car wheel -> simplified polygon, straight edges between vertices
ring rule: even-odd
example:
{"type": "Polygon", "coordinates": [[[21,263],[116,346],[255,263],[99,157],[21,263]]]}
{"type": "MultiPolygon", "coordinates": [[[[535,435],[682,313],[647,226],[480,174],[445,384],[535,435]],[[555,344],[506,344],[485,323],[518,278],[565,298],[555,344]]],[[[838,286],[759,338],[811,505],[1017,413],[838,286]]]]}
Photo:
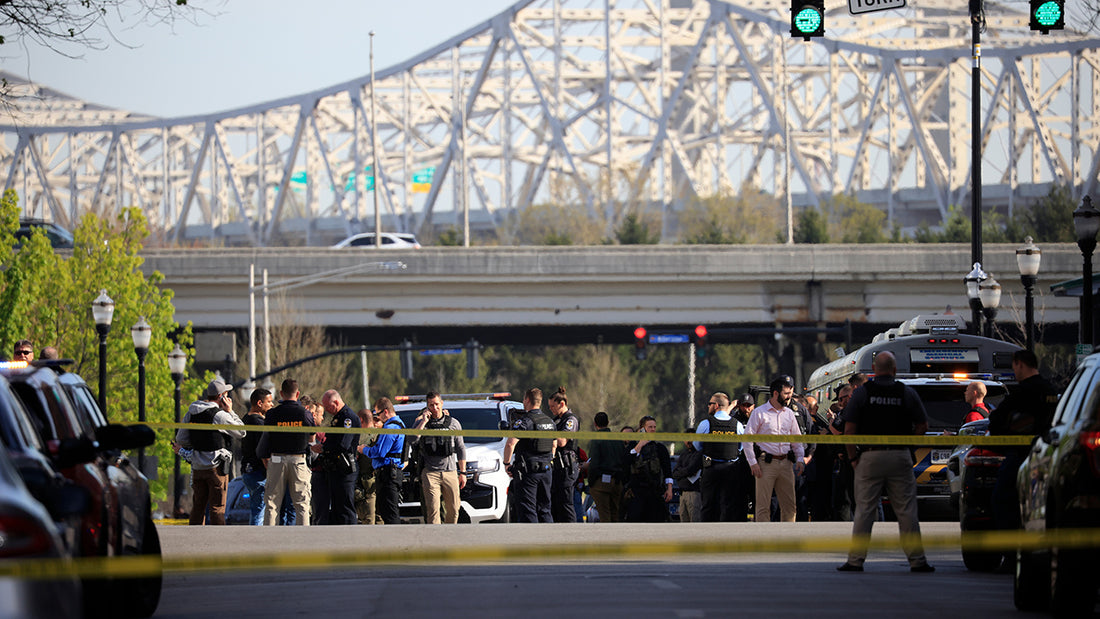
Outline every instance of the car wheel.
{"type": "Polygon", "coordinates": [[[996,553],[964,550],[962,553],[964,564],[968,570],[978,572],[991,572],[997,569],[1001,563],[1004,556],[1000,553],[996,553]]]}
{"type": "Polygon", "coordinates": [[[1032,553],[1017,551],[1013,588],[1013,599],[1015,607],[1019,610],[1030,611],[1045,610],[1049,602],[1049,565],[1043,566],[1043,559],[1032,553]]]}
{"type": "Polygon", "coordinates": [[[1083,616],[1091,613],[1095,605],[1097,590],[1094,566],[1090,564],[1087,551],[1053,548],[1051,552],[1050,583],[1050,609],[1055,616],[1083,616]]]}
{"type": "MultiPolygon", "coordinates": [[[[119,594],[117,598],[122,605],[121,614],[128,617],[150,617],[156,611],[161,594],[163,576],[159,571],[159,565],[157,573],[153,576],[122,581],[118,582],[119,594]]],[[[147,515],[142,546],[141,555],[161,558],[161,546],[155,524],[150,515],[147,515]]]]}

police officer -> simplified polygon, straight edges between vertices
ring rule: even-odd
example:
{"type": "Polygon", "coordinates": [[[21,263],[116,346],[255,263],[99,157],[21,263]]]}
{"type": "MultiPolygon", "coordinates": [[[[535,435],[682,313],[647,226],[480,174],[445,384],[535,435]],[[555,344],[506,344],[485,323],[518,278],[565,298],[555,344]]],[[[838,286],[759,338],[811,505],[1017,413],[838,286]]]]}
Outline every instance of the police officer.
{"type": "MultiPolygon", "coordinates": [[[[225,525],[225,505],[228,482],[228,467],[231,460],[230,438],[242,439],[246,434],[244,430],[190,430],[183,428],[177,432],[174,449],[190,462],[192,467],[192,491],[193,503],[189,521],[190,525],[202,525],[209,507],[208,525],[225,525]]],[[[243,421],[233,412],[230,391],[234,388],[219,377],[211,381],[200,399],[191,404],[183,422],[190,423],[244,426],[243,421]]]]}
{"type": "MultiPolygon", "coordinates": [[[[702,522],[737,521],[736,500],[739,490],[737,463],[740,457],[740,442],[712,442],[694,441],[694,448],[703,453],[703,466],[700,482],[702,522]]],[[[721,391],[712,395],[708,403],[708,417],[700,422],[696,434],[710,434],[733,435],[743,434],[744,428],[741,422],[731,415],[729,396],[721,391]]],[[[743,521],[747,513],[742,511],[739,515],[743,521]]]]}
{"type": "MultiPolygon", "coordinates": [[[[1018,384],[1014,387],[997,408],[989,414],[989,435],[1022,435],[1033,437],[1044,434],[1050,429],[1058,398],[1058,392],[1051,383],[1038,373],[1038,360],[1033,351],[1020,350],[1013,353],[1012,368],[1018,384]]],[[[1025,446],[1002,448],[1005,457],[999,468],[992,495],[995,528],[1008,530],[1021,528],[1020,505],[1016,483],[1018,470],[1029,449],[1025,446]]],[[[1014,564],[1015,552],[1005,554],[1006,568],[1014,564]]]]}
{"type": "MultiPolygon", "coordinates": [[[[327,433],[323,443],[310,448],[316,453],[321,454],[321,465],[324,470],[328,500],[320,502],[317,524],[357,524],[357,516],[354,504],[354,487],[358,471],[356,456],[360,435],[348,433],[327,433]]],[[[324,392],[320,403],[325,412],[334,415],[329,426],[335,428],[360,428],[361,424],[357,414],[344,403],[339,393],[335,389],[324,392]]]]}
{"type": "MultiPolygon", "coordinates": [[[[849,443],[845,448],[854,471],[856,504],[853,522],[852,545],[846,562],[836,569],[843,572],[862,572],[872,528],[883,494],[888,497],[897,517],[902,546],[907,556],[912,572],[933,572],[934,568],[928,564],[921,541],[917,510],[916,487],[909,447],[904,445],[868,445],[859,447],[849,443]]],[[[896,360],[891,352],[879,352],[873,360],[874,378],[855,390],[842,415],[845,423],[844,435],[891,435],[924,434],[928,427],[926,411],[918,394],[910,387],[895,380],[896,360]]]]}
{"type": "MultiPolygon", "coordinates": [[[[388,434],[380,434],[373,444],[360,446],[359,452],[370,458],[376,473],[376,512],[385,524],[400,524],[401,487],[405,436],[401,434],[388,434]]],[[[405,429],[404,423],[396,414],[391,399],[382,396],[375,402],[374,409],[376,418],[381,421],[384,429],[405,429]]]]}
{"type": "MultiPolygon", "coordinates": [[[[552,462],[557,441],[552,438],[508,438],[503,456],[509,475],[513,478],[515,521],[523,523],[553,522],[550,506],[550,493],[552,478],[552,462]]],[[[542,393],[537,387],[526,391],[523,402],[526,412],[514,421],[511,429],[519,431],[555,431],[555,426],[551,418],[541,411],[542,393]]]]}
{"type": "MultiPolygon", "coordinates": [[[[576,522],[574,498],[574,488],[579,472],[579,459],[577,455],[575,439],[559,438],[556,445],[556,452],[554,457],[551,490],[551,509],[554,522],[576,522]]],[[[561,387],[548,399],[548,407],[553,415],[558,432],[578,432],[580,423],[577,417],[568,409],[565,387],[561,387]]]]}
{"type": "MultiPolygon", "coordinates": [[[[294,525],[309,526],[311,514],[311,472],[307,463],[307,454],[312,433],[304,432],[264,432],[257,448],[257,455],[266,461],[266,468],[264,525],[271,526],[277,523],[284,495],[288,493],[295,512],[294,525]]],[[[299,403],[300,391],[296,380],[288,378],[283,381],[280,388],[280,403],[268,411],[264,418],[264,426],[306,428],[315,426],[312,414],[299,403]]]]}

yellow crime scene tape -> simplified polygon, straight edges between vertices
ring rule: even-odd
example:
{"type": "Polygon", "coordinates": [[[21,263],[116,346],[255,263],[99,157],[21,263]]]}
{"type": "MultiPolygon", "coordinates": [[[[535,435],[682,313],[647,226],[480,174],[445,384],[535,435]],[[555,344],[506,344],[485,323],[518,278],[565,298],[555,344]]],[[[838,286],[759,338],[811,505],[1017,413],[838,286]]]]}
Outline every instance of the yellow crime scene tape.
{"type": "MultiPolygon", "coordinates": [[[[853,544],[851,536],[778,539],[736,539],[700,542],[658,542],[615,544],[594,544],[460,547],[413,550],[397,548],[353,551],[240,554],[216,556],[159,558],[144,556],[16,560],[0,562],[0,576],[27,579],[54,579],[64,577],[128,578],[215,571],[294,570],[360,566],[464,564],[491,561],[540,561],[575,558],[617,559],[642,556],[650,557],[678,555],[790,553],[847,553],[853,544]]],[[[991,531],[941,535],[925,535],[921,540],[925,549],[963,549],[976,551],[1035,550],[1050,548],[1100,548],[1100,529],[1060,529],[1046,532],[1014,531],[991,531]]],[[[892,536],[859,539],[859,547],[871,550],[890,550],[899,548],[899,538],[892,536]]]]}
{"type": "MultiPolygon", "coordinates": [[[[454,430],[379,428],[350,428],[319,426],[304,427],[256,426],[244,426],[228,424],[162,423],[144,423],[152,429],[185,429],[196,430],[223,429],[254,431],[262,427],[262,432],[344,434],[375,435],[390,434],[420,436],[448,436],[506,438],[567,438],[580,440],[625,441],[648,440],[662,442],[698,441],[703,442],[789,442],[823,444],[906,445],[916,446],[933,445],[1017,446],[1031,445],[1032,437],[1024,436],[911,435],[792,435],[754,434],[734,435],[730,434],[658,433],[628,433],[584,431],[565,433],[558,431],[523,431],[490,429],[454,430]]],[[[139,422],[125,422],[132,426],[139,422]]]]}

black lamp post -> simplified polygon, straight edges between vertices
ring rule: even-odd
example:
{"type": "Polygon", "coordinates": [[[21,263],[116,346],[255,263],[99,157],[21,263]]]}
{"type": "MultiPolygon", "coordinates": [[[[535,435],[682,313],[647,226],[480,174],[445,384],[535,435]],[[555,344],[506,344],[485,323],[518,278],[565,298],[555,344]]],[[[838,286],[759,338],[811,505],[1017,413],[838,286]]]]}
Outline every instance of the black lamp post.
{"type": "MultiPolygon", "coordinates": [[[[151,340],[151,327],[142,315],[139,320],[131,329],[132,340],[138,360],[138,409],[139,423],[146,423],[146,385],[145,360],[151,340]]],[[[145,472],[144,448],[140,448],[138,460],[139,471],[145,472]]]]}
{"type": "Polygon", "coordinates": [[[979,285],[987,277],[986,273],[982,270],[980,262],[974,262],[972,271],[963,278],[966,285],[967,295],[972,314],[972,332],[981,335],[981,309],[980,290],[979,285]]]}
{"type": "Polygon", "coordinates": [[[984,315],[985,319],[984,327],[985,337],[989,338],[993,337],[993,328],[1002,293],[1002,287],[991,274],[987,274],[987,278],[982,281],[979,285],[979,297],[984,315]]]}
{"type": "MultiPolygon", "coordinates": [[[[187,361],[187,355],[177,343],[174,348],[168,355],[168,363],[171,376],[174,382],[174,419],[176,424],[180,423],[181,403],[181,384],[187,361]]],[[[179,512],[180,487],[178,482],[180,473],[180,459],[178,453],[174,457],[173,492],[173,517],[179,512]]]]}
{"type": "Polygon", "coordinates": [[[99,406],[105,417],[107,413],[106,406],[106,371],[107,337],[110,330],[114,311],[114,302],[102,288],[99,295],[92,303],[92,311],[96,329],[99,339],[99,363],[98,392],[99,406]]]}
{"type": "Polygon", "coordinates": [[[1021,281],[1025,289],[1025,324],[1026,350],[1034,351],[1034,303],[1033,288],[1037,281],[1037,275],[1041,261],[1041,251],[1033,242],[1033,237],[1027,236],[1023,247],[1016,250],[1016,255],[1021,281]]]}
{"type": "Polygon", "coordinates": [[[1083,197],[1081,205],[1074,211],[1073,216],[1077,239],[1077,243],[1083,255],[1083,290],[1081,306],[1081,343],[1094,348],[1093,297],[1092,255],[1097,243],[1096,238],[1100,222],[1100,212],[1091,205],[1091,197],[1087,195],[1083,197]]]}

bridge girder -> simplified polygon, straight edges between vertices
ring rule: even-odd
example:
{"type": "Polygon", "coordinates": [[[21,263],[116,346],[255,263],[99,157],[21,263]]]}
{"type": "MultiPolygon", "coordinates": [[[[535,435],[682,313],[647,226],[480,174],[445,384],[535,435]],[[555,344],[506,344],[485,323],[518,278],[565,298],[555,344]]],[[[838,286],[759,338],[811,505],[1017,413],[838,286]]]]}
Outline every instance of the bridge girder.
{"type": "MultiPolygon", "coordinates": [[[[839,5],[827,14],[828,37],[808,43],[789,39],[786,0],[753,0],[742,4],[680,0],[533,0],[524,2],[398,66],[326,89],[207,116],[161,119],[103,108],[9,77],[20,97],[15,119],[0,127],[0,165],[6,187],[19,190],[26,212],[72,227],[84,212],[110,214],[132,204],[144,209],[159,240],[182,242],[216,238],[262,246],[292,235],[318,245],[353,232],[373,229],[373,206],[366,179],[375,178],[387,230],[419,231],[424,225],[458,223],[466,205],[473,225],[497,228],[506,240],[513,210],[548,201],[580,203],[609,230],[636,209],[662,209],[662,220],[696,197],[734,191],[747,182],[778,196],[791,192],[795,205],[817,205],[835,193],[851,193],[884,209],[899,226],[941,222],[952,205],[964,204],[970,189],[970,24],[964,3],[933,0],[901,10],[851,16],[839,5]],[[376,102],[377,121],[370,123],[371,94],[376,102]],[[430,184],[420,182],[428,168],[435,168],[430,184]],[[371,147],[377,129],[378,165],[371,147]]],[[[1100,164],[1100,41],[1067,30],[1040,37],[1027,29],[1027,15],[1012,5],[988,2],[982,57],[983,178],[997,179],[988,200],[1009,211],[1054,183],[1070,185],[1075,198],[1093,190],[1100,164]]],[[[668,241],[676,236],[672,226],[662,231],[668,241]]]]}

